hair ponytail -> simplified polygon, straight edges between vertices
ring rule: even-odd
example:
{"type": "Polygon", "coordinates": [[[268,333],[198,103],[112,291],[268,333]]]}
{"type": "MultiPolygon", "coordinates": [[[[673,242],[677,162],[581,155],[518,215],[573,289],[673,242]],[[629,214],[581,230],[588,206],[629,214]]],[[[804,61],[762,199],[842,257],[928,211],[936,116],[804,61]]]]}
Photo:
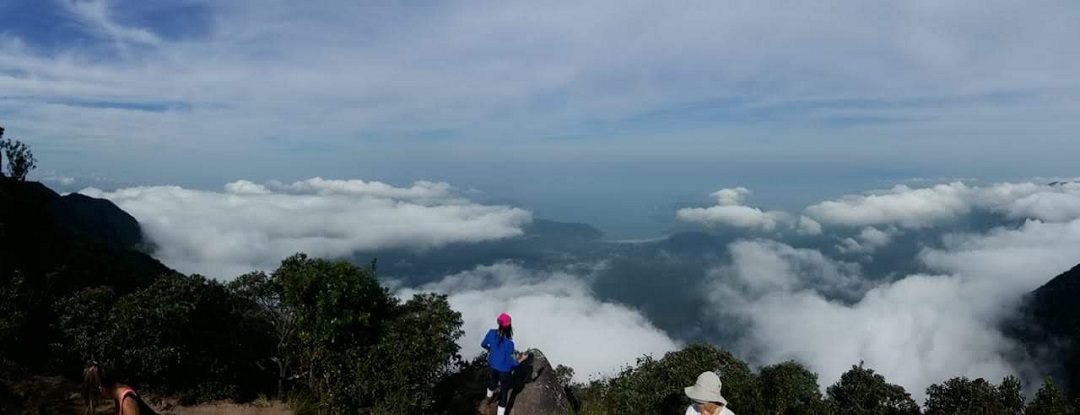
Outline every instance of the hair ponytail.
{"type": "Polygon", "coordinates": [[[501,344],[504,339],[512,339],[513,335],[513,329],[511,325],[504,326],[500,326],[497,331],[499,344],[501,344]]]}

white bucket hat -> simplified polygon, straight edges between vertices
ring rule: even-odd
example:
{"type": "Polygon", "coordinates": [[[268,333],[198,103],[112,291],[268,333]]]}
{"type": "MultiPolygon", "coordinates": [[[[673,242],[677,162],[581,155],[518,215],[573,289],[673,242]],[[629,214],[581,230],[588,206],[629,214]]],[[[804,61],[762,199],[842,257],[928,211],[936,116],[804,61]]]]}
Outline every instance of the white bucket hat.
{"type": "Polygon", "coordinates": [[[700,402],[715,402],[727,405],[727,401],[721,394],[722,383],[718,375],[711,371],[707,371],[700,374],[697,379],[695,385],[684,389],[686,395],[692,400],[700,402]]]}

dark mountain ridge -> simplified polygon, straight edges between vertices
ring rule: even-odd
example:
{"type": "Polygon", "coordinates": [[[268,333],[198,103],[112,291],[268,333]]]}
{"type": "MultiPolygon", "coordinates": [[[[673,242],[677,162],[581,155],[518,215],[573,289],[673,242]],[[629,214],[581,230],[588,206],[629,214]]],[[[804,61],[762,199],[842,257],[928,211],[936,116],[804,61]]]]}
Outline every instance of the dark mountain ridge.
{"type": "Polygon", "coordinates": [[[84,236],[115,248],[143,250],[149,247],[145,239],[138,221],[129,214],[108,200],[94,198],[77,193],[72,193],[67,195],[50,198],[49,209],[58,226],[64,229],[84,236]]]}
{"type": "Polygon", "coordinates": [[[1022,343],[1029,354],[1037,359],[1041,365],[1040,369],[1052,375],[1056,381],[1075,394],[1080,383],[1080,325],[1080,264],[1059,275],[1032,292],[1026,295],[1016,319],[1007,323],[1005,332],[1022,343]]]}
{"type": "Polygon", "coordinates": [[[7,343],[0,345],[0,354],[34,370],[44,370],[58,362],[49,362],[40,351],[55,340],[51,308],[58,299],[89,287],[112,286],[119,295],[132,292],[147,286],[159,277],[177,273],[145,253],[130,248],[145,246],[139,222],[110,202],[79,195],[61,196],[40,183],[0,179],[0,287],[4,287],[0,310],[9,307],[20,312],[6,316],[0,327],[7,331],[7,343]]]}

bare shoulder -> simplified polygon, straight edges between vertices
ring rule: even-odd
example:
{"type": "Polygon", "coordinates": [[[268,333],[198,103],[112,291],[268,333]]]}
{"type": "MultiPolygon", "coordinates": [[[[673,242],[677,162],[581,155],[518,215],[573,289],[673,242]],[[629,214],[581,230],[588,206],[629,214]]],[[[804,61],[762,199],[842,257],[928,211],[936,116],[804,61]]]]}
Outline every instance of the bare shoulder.
{"type": "Polygon", "coordinates": [[[140,415],[140,411],[137,399],[133,396],[129,396],[124,399],[122,403],[122,415],[140,415]]]}

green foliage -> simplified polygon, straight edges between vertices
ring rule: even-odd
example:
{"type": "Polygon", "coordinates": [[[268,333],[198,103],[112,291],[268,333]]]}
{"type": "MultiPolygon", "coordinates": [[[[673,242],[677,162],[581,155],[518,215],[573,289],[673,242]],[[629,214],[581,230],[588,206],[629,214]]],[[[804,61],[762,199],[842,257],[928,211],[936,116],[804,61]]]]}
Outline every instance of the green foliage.
{"type": "Polygon", "coordinates": [[[572,385],[572,381],[574,374],[574,369],[570,367],[559,364],[554,369],[556,377],[561,385],[565,387],[568,387],[572,385]]]}
{"type": "Polygon", "coordinates": [[[1025,405],[1021,380],[1014,376],[1007,376],[998,387],[998,395],[1005,413],[1008,414],[1023,414],[1025,405]]]}
{"type": "Polygon", "coordinates": [[[117,348],[112,356],[116,359],[115,365],[141,384],[165,391],[185,393],[192,400],[253,397],[260,384],[252,381],[258,378],[256,369],[252,363],[268,355],[269,335],[246,323],[236,305],[242,301],[234,297],[221,283],[196,275],[191,277],[177,276],[163,277],[147,288],[118,299],[108,318],[112,329],[109,334],[117,348]]]}
{"type": "Polygon", "coordinates": [[[358,380],[369,386],[368,390],[374,392],[372,398],[378,408],[391,409],[395,412],[414,411],[426,411],[434,405],[433,388],[437,380],[450,374],[454,368],[452,361],[460,358],[457,354],[459,350],[456,340],[463,335],[461,314],[450,308],[446,295],[421,294],[415,296],[396,310],[384,336],[373,351],[374,358],[361,362],[363,376],[358,380]]]}
{"type": "MultiPolygon", "coordinates": [[[[36,161],[31,150],[23,143],[17,140],[9,139],[0,139],[0,148],[8,161],[7,167],[8,175],[12,178],[19,181],[24,181],[28,173],[36,168],[36,161]]],[[[0,130],[0,137],[2,137],[2,130],[0,130]]]]}
{"type": "Polygon", "coordinates": [[[746,364],[729,353],[704,344],[696,343],[683,350],[668,353],[659,361],[647,356],[639,359],[636,366],[626,368],[613,379],[598,382],[582,389],[581,395],[586,407],[593,408],[597,406],[615,413],[658,414],[683,413],[688,403],[683,393],[683,388],[693,384],[699,374],[705,371],[715,371],[722,379],[724,396],[732,402],[731,407],[736,411],[756,407],[758,399],[758,380],[746,364]]]}
{"type": "Polygon", "coordinates": [[[273,276],[281,290],[282,301],[291,311],[296,326],[297,344],[293,351],[306,383],[314,395],[319,397],[324,411],[331,413],[349,412],[372,405],[371,395],[359,381],[365,372],[355,363],[365,361],[371,357],[369,350],[383,334],[387,320],[396,304],[387,291],[367,272],[351,264],[309,258],[305,255],[298,254],[284,260],[273,276]]]}
{"type": "Polygon", "coordinates": [[[817,375],[795,362],[786,362],[762,368],[759,374],[753,373],[746,364],[727,352],[705,344],[693,344],[684,350],[668,353],[660,360],[644,357],[638,360],[635,366],[626,368],[616,377],[575,387],[574,391],[580,402],[579,414],[613,414],[620,413],[663,414],[684,414],[689,402],[682,388],[692,385],[701,372],[713,371],[719,374],[723,383],[723,394],[728,399],[731,410],[741,414],[823,414],[832,413],[822,400],[817,381],[817,375]]]}
{"type": "Polygon", "coordinates": [[[27,318],[29,295],[28,288],[23,277],[17,273],[11,279],[0,286],[0,356],[6,356],[11,354],[11,350],[21,341],[22,333],[25,329],[27,318]]]}
{"type": "Polygon", "coordinates": [[[833,413],[840,414],[902,415],[921,413],[918,406],[901,386],[887,383],[883,376],[875,373],[872,369],[864,368],[861,363],[842,375],[838,382],[827,389],[827,403],[833,413]]]}
{"type": "Polygon", "coordinates": [[[294,351],[298,348],[295,323],[292,312],[281,300],[281,288],[277,280],[271,278],[263,272],[259,271],[243,275],[228,283],[227,288],[233,295],[242,300],[238,302],[237,308],[245,325],[257,332],[270,333],[273,346],[268,346],[269,356],[267,362],[255,361],[256,366],[267,368],[273,365],[272,371],[276,381],[275,395],[286,399],[292,395],[286,387],[289,377],[293,372],[294,351]]]}
{"type": "Polygon", "coordinates": [[[1050,377],[1045,379],[1043,384],[1027,407],[1025,415],[1075,415],[1078,411],[1068,401],[1064,394],[1056,385],[1050,377]]]}
{"type": "Polygon", "coordinates": [[[825,413],[825,409],[819,389],[817,375],[811,372],[795,361],[789,361],[761,368],[759,375],[762,401],[761,409],[770,414],[800,415],[825,413]]]}
{"type": "Polygon", "coordinates": [[[116,345],[110,344],[111,337],[103,334],[111,332],[112,326],[109,321],[110,311],[116,301],[116,295],[110,287],[86,288],[55,303],[54,308],[57,318],[57,325],[61,334],[60,353],[74,357],[69,364],[101,360],[117,349],[116,345]]]}
{"type": "Polygon", "coordinates": [[[259,273],[244,275],[229,286],[232,291],[252,301],[258,307],[252,313],[268,319],[276,334],[275,360],[279,363],[279,379],[291,377],[290,371],[303,378],[304,388],[318,401],[314,406],[319,413],[352,413],[365,410],[390,413],[427,410],[435,405],[435,384],[453,372],[459,359],[456,341],[463,335],[461,314],[451,309],[445,296],[421,294],[402,304],[377,282],[371,272],[345,262],[333,262],[298,254],[284,260],[279,268],[270,276],[259,273]]]}
{"type": "Polygon", "coordinates": [[[1018,379],[1011,377],[1005,378],[1000,386],[995,386],[981,378],[973,380],[963,377],[950,379],[943,384],[934,384],[927,388],[926,415],[945,415],[974,413],[987,414],[1017,414],[1023,411],[1023,398],[1020,394],[1020,384],[1018,379]]]}

